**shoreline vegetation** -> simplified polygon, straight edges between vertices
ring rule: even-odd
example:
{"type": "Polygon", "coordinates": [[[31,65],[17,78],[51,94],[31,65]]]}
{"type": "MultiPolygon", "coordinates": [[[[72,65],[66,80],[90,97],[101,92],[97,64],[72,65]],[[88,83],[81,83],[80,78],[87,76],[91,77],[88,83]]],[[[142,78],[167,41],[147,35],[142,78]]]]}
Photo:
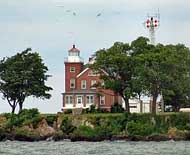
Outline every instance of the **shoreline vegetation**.
{"type": "Polygon", "coordinates": [[[25,141],[39,141],[43,140],[52,141],[50,140],[57,141],[68,139],[72,141],[92,141],[92,142],[108,140],[112,141],[115,140],[138,141],[151,141],[182,140],[190,140],[190,113],[166,113],[154,115],[150,114],[139,114],[117,113],[85,113],[80,115],[66,114],[61,113],[55,114],[40,114],[37,109],[24,109],[18,114],[12,114],[8,113],[0,115],[0,141],[12,140],[25,141]]]}

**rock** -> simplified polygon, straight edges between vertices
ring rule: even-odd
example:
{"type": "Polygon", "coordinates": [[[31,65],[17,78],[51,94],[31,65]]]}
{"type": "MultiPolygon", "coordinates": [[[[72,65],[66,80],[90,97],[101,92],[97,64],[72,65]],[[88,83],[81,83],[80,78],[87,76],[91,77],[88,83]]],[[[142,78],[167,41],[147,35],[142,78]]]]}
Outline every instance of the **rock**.
{"type": "Polygon", "coordinates": [[[4,124],[5,124],[7,120],[6,117],[2,116],[0,116],[0,127],[4,126],[4,124]]]}
{"type": "Polygon", "coordinates": [[[166,135],[152,135],[147,137],[147,141],[158,141],[156,142],[163,141],[167,141],[172,139],[170,138],[166,135]]]}
{"type": "Polygon", "coordinates": [[[49,126],[48,125],[46,120],[44,119],[42,119],[41,123],[40,121],[36,129],[35,130],[39,133],[41,137],[47,137],[53,135],[55,133],[55,129],[49,126]]]}
{"type": "Polygon", "coordinates": [[[58,117],[56,123],[56,128],[59,129],[60,129],[61,125],[62,125],[63,117],[62,115],[58,115],[58,117]]]}
{"type": "Polygon", "coordinates": [[[169,128],[168,133],[168,137],[172,139],[174,139],[176,136],[177,132],[177,128],[173,127],[175,128],[169,128]]]}
{"type": "Polygon", "coordinates": [[[74,115],[78,115],[82,114],[82,110],[84,109],[81,108],[76,108],[72,110],[72,114],[74,115]]]}
{"type": "Polygon", "coordinates": [[[66,140],[64,139],[69,139],[69,136],[64,134],[60,129],[59,131],[55,131],[57,132],[53,135],[53,140],[55,141],[66,140]]]}
{"type": "Polygon", "coordinates": [[[111,138],[112,141],[117,140],[128,140],[129,137],[126,135],[113,135],[111,138]]]}
{"type": "Polygon", "coordinates": [[[93,129],[94,129],[94,125],[90,122],[86,120],[87,121],[84,121],[83,125],[87,126],[93,129]]]}
{"type": "Polygon", "coordinates": [[[130,141],[145,141],[146,139],[146,137],[137,135],[133,135],[135,136],[127,136],[129,137],[125,140],[130,141]]]}
{"type": "Polygon", "coordinates": [[[45,140],[48,141],[53,141],[53,136],[49,137],[45,140]]]}
{"type": "Polygon", "coordinates": [[[23,126],[25,127],[15,128],[14,130],[11,134],[14,140],[23,141],[37,141],[41,140],[41,138],[39,134],[33,129],[28,126],[23,126]]]}

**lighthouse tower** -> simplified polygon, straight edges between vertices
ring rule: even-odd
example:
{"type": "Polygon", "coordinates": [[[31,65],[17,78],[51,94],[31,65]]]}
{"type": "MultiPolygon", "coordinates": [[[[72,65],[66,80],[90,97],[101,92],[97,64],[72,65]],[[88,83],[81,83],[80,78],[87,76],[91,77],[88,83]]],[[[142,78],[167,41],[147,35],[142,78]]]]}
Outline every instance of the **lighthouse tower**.
{"type": "Polygon", "coordinates": [[[66,60],[65,61],[65,91],[70,91],[74,89],[76,89],[76,76],[82,71],[83,67],[83,63],[84,63],[81,57],[80,56],[80,50],[78,50],[75,46],[74,44],[73,46],[68,52],[68,56],[66,60]]]}

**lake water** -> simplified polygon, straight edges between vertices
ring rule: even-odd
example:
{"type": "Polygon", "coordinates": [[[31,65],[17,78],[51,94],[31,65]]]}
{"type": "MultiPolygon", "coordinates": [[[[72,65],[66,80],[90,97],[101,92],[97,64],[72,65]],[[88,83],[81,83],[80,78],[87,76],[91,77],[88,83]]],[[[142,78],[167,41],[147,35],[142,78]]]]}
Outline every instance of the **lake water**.
{"type": "Polygon", "coordinates": [[[160,142],[133,142],[117,141],[111,142],[107,141],[101,142],[70,142],[66,141],[56,142],[21,142],[13,141],[15,142],[7,141],[5,142],[0,142],[0,155],[190,155],[190,142],[180,141],[176,142],[172,141],[160,142]]]}

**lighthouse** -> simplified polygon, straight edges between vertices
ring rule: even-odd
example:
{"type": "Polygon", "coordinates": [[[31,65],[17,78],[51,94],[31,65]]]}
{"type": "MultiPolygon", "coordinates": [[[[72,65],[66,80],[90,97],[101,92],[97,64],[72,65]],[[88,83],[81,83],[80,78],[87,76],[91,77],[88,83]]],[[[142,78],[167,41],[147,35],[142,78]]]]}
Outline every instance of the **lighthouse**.
{"type": "Polygon", "coordinates": [[[76,77],[82,70],[84,62],[83,61],[81,57],[80,56],[80,50],[75,47],[75,45],[73,45],[73,46],[68,52],[68,56],[66,60],[65,61],[65,81],[66,79],[65,84],[65,91],[70,91],[76,88],[76,77]]]}

